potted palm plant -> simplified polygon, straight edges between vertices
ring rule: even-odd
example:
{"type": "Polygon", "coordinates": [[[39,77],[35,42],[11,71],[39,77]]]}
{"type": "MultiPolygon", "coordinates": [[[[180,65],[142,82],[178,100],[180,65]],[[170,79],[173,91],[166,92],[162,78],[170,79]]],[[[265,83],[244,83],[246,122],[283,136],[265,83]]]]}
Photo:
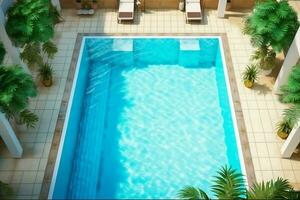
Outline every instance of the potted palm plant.
{"type": "Polygon", "coordinates": [[[253,65],[248,65],[243,73],[242,78],[244,82],[244,85],[248,88],[252,88],[254,84],[255,81],[257,81],[259,70],[258,72],[257,66],[252,64],[253,65]]]}
{"type": "Polygon", "coordinates": [[[298,122],[300,118],[300,105],[298,104],[296,104],[287,109],[284,110],[283,115],[283,120],[278,123],[277,126],[277,134],[280,138],[285,139],[286,139],[292,130],[298,122]]]}
{"type": "Polygon", "coordinates": [[[288,120],[283,119],[282,121],[278,122],[276,131],[278,136],[282,139],[286,139],[292,130],[292,126],[288,120]]]}
{"type": "Polygon", "coordinates": [[[50,64],[46,63],[44,63],[39,69],[39,76],[40,74],[42,84],[46,87],[48,87],[52,86],[53,82],[53,69],[50,64]]]}
{"type": "Polygon", "coordinates": [[[270,73],[275,63],[276,52],[280,52],[288,48],[292,41],[298,29],[299,25],[297,14],[293,8],[289,5],[288,1],[266,0],[262,1],[256,1],[255,7],[250,15],[246,17],[243,32],[250,36],[251,43],[253,47],[257,48],[253,56],[253,60],[257,60],[259,67],[265,70],[265,74],[270,73]]]}

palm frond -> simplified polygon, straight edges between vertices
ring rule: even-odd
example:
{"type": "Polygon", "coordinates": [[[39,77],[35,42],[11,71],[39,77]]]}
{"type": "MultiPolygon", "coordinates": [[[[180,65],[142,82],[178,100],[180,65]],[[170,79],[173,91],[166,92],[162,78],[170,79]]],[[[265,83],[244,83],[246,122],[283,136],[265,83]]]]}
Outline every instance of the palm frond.
{"type": "Polygon", "coordinates": [[[37,90],[34,82],[31,76],[24,72],[23,68],[16,66],[10,66],[8,67],[4,66],[0,66],[0,110],[1,111],[6,114],[6,116],[10,118],[16,115],[23,111],[27,107],[29,102],[29,98],[37,96],[37,90]]]}
{"type": "Polygon", "coordinates": [[[55,44],[51,41],[46,41],[48,42],[43,43],[42,48],[43,52],[47,54],[50,59],[51,57],[51,60],[54,56],[56,52],[57,53],[58,50],[55,44]]]}
{"type": "Polygon", "coordinates": [[[225,166],[220,169],[217,176],[215,176],[212,187],[212,191],[218,199],[236,199],[241,198],[245,195],[246,191],[246,189],[244,183],[243,175],[238,172],[230,167],[225,166]]]}
{"type": "Polygon", "coordinates": [[[289,4],[286,0],[279,1],[273,0],[264,0],[256,3],[252,13],[246,19],[244,22],[243,34],[248,34],[251,38],[251,42],[254,47],[259,47],[263,45],[271,46],[274,51],[279,52],[285,49],[289,46],[293,39],[296,33],[299,26],[299,23],[297,19],[297,14],[289,4]]]}
{"type": "Polygon", "coordinates": [[[292,189],[287,180],[280,178],[276,179],[278,180],[273,181],[273,180],[266,182],[259,183],[255,183],[248,192],[247,197],[248,195],[248,199],[286,199],[286,197],[290,194],[288,194],[291,189],[292,189]]]}
{"type": "Polygon", "coordinates": [[[178,196],[180,199],[184,199],[195,200],[200,199],[209,200],[209,198],[207,194],[202,190],[198,188],[188,186],[182,189],[178,192],[178,196]]]}

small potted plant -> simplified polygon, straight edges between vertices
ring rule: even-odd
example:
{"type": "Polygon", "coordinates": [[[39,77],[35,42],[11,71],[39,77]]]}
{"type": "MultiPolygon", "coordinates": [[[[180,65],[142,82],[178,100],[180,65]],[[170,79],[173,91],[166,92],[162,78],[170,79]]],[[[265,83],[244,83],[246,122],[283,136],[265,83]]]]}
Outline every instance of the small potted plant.
{"type": "Polygon", "coordinates": [[[253,65],[248,65],[243,73],[242,80],[243,78],[244,84],[247,88],[252,88],[254,84],[255,81],[257,80],[259,71],[258,70],[257,66],[252,64],[253,65]]]}
{"type": "Polygon", "coordinates": [[[42,65],[39,69],[39,73],[41,80],[42,84],[46,87],[48,87],[52,86],[53,82],[53,70],[50,64],[46,63],[42,65]]]}
{"type": "Polygon", "coordinates": [[[277,127],[277,135],[282,139],[286,139],[291,131],[292,131],[292,127],[289,121],[285,119],[281,120],[283,121],[278,122],[277,127]]]}

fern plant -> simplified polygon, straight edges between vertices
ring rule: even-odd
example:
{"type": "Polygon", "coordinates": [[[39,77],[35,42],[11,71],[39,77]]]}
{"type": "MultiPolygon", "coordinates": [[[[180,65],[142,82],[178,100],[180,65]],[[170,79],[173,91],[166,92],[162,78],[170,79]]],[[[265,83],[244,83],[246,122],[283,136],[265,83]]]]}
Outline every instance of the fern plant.
{"type": "Polygon", "coordinates": [[[7,118],[9,119],[13,118],[23,123],[29,127],[33,127],[37,121],[37,116],[33,113],[26,109],[29,102],[29,98],[37,96],[37,90],[34,82],[31,76],[24,72],[22,68],[18,66],[0,66],[0,111],[6,114],[7,118]]]}
{"type": "Polygon", "coordinates": [[[281,102],[286,103],[300,104],[300,65],[296,65],[293,69],[288,78],[287,84],[283,85],[281,88],[281,93],[280,98],[281,102]]]}
{"type": "Polygon", "coordinates": [[[251,42],[254,47],[272,47],[277,53],[287,48],[291,43],[299,26],[299,23],[297,19],[297,14],[289,4],[287,0],[279,0],[281,1],[273,0],[265,0],[263,1],[257,1],[255,6],[251,15],[246,18],[243,32],[251,37],[251,42]]]}

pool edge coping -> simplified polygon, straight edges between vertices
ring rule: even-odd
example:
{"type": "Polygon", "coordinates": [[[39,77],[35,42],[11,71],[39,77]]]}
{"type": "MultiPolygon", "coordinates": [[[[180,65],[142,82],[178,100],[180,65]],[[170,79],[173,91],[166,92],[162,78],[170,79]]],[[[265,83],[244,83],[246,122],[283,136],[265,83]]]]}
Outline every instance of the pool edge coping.
{"type": "Polygon", "coordinates": [[[239,137],[237,143],[239,143],[241,148],[243,159],[243,164],[246,171],[247,181],[250,186],[256,181],[255,172],[249,145],[247,133],[238,90],[236,79],[234,72],[230,49],[228,39],[226,33],[196,33],[168,34],[166,33],[156,34],[151,33],[119,34],[91,33],[77,33],[77,35],[71,61],[66,83],[62,100],[52,141],[44,176],[40,193],[40,199],[48,199],[49,192],[57,158],[57,154],[59,149],[63,129],[68,106],[74,79],[75,74],[82,43],[84,37],[89,36],[133,36],[131,37],[138,36],[193,36],[197,37],[206,36],[211,36],[220,37],[222,44],[224,58],[228,77],[231,96],[231,100],[233,105],[233,109],[235,114],[235,119],[233,119],[236,124],[239,137]]]}

